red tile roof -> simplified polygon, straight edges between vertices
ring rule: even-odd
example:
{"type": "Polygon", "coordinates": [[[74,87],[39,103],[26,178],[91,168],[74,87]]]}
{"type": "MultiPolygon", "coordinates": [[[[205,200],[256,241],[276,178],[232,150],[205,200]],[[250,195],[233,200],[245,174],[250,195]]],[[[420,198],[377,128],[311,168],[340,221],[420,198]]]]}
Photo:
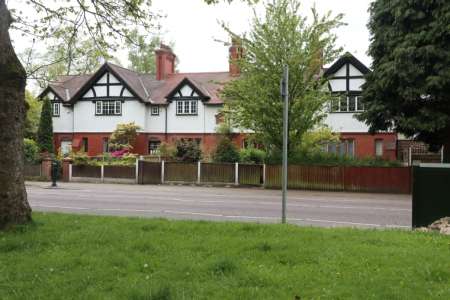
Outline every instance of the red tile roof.
{"type": "Polygon", "coordinates": [[[236,77],[230,76],[229,72],[214,72],[192,73],[179,73],[171,74],[166,80],[156,80],[154,75],[139,73],[107,62],[95,74],[83,75],[59,76],[56,81],[49,84],[49,88],[53,90],[59,98],[66,102],[72,102],[78,100],[73,98],[83,95],[77,95],[85,86],[93,83],[91,81],[98,77],[99,73],[108,70],[116,74],[123,83],[128,86],[135,95],[139,97],[142,102],[154,104],[166,104],[171,100],[166,98],[182,81],[186,79],[190,81],[206,99],[204,104],[222,104],[223,102],[219,94],[225,83],[236,77]]]}

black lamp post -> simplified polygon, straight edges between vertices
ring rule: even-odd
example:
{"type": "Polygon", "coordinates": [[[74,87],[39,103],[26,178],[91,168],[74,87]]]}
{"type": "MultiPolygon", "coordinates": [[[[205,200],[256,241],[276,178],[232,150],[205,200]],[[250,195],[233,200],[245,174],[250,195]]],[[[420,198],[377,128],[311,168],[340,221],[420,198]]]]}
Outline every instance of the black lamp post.
{"type": "Polygon", "coordinates": [[[52,159],[51,167],[51,171],[52,187],[57,187],[56,181],[57,179],[58,168],[58,164],[55,158],[52,159]]]}

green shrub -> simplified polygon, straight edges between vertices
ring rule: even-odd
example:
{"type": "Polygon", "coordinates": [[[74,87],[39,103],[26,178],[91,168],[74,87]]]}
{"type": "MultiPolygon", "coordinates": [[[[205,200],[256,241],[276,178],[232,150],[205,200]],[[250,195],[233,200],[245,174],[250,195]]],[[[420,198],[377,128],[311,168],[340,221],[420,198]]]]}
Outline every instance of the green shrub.
{"type": "MultiPolygon", "coordinates": [[[[300,151],[291,155],[288,160],[290,164],[322,165],[331,166],[369,166],[388,167],[392,167],[401,166],[401,163],[398,161],[394,161],[371,157],[359,158],[347,156],[341,156],[336,154],[321,152],[309,153],[305,153],[300,151]]],[[[266,160],[266,163],[271,164],[281,164],[282,160],[281,152],[270,153],[266,160]]]]}
{"type": "Polygon", "coordinates": [[[217,146],[213,154],[213,161],[217,162],[228,163],[234,163],[239,161],[239,153],[236,146],[231,140],[230,138],[226,137],[222,137],[217,145],[217,146]]]}
{"type": "Polygon", "coordinates": [[[53,136],[52,114],[52,110],[50,101],[47,97],[44,98],[41,112],[41,116],[39,124],[38,133],[37,132],[38,139],[37,141],[39,146],[39,150],[42,154],[42,152],[54,153],[53,136]]]}
{"type": "Polygon", "coordinates": [[[184,162],[196,162],[202,159],[202,152],[199,145],[200,144],[193,140],[178,140],[176,143],[175,157],[174,158],[179,161],[184,162]]]}
{"type": "Polygon", "coordinates": [[[265,151],[255,148],[249,148],[245,149],[241,149],[239,154],[241,163],[252,164],[261,164],[265,162],[266,155],[265,151]]]}
{"type": "Polygon", "coordinates": [[[24,141],[24,159],[25,163],[32,164],[37,163],[39,160],[39,147],[35,141],[34,140],[25,138],[24,141]]]}

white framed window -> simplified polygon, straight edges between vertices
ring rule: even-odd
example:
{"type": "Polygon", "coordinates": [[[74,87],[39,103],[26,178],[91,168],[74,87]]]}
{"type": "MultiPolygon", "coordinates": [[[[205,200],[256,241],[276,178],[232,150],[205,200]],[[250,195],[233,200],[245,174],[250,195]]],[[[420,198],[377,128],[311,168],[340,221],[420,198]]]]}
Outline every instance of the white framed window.
{"type": "Polygon", "coordinates": [[[122,111],[122,102],[120,101],[113,101],[110,100],[106,101],[96,101],[95,110],[95,114],[98,115],[121,115],[122,111]]]}
{"type": "Polygon", "coordinates": [[[177,111],[176,109],[177,115],[197,115],[198,111],[198,105],[197,100],[177,100],[177,111]]]}
{"type": "Polygon", "coordinates": [[[103,111],[102,108],[102,101],[97,101],[96,104],[96,115],[101,115],[103,111]]]}
{"type": "Polygon", "coordinates": [[[383,156],[383,140],[381,139],[376,139],[375,142],[375,154],[378,158],[379,157],[383,156]]]}
{"type": "Polygon", "coordinates": [[[60,103],[52,103],[52,115],[55,117],[59,117],[60,115],[60,103]]]}
{"type": "Polygon", "coordinates": [[[159,115],[159,106],[151,106],[151,115],[159,115]]]}
{"type": "Polygon", "coordinates": [[[115,113],[116,115],[120,115],[122,113],[121,108],[121,101],[115,101],[115,113]]]}
{"type": "Polygon", "coordinates": [[[324,145],[323,150],[326,152],[340,156],[343,156],[354,157],[355,153],[355,141],[352,139],[344,139],[339,142],[335,143],[329,143],[324,145]]]}
{"type": "Polygon", "coordinates": [[[150,140],[148,146],[148,150],[149,154],[158,154],[158,150],[161,143],[161,141],[157,140],[150,140]]]}
{"type": "Polygon", "coordinates": [[[330,111],[333,112],[360,112],[364,111],[364,105],[362,96],[350,95],[340,95],[340,96],[336,98],[331,101],[331,107],[330,111]]]}

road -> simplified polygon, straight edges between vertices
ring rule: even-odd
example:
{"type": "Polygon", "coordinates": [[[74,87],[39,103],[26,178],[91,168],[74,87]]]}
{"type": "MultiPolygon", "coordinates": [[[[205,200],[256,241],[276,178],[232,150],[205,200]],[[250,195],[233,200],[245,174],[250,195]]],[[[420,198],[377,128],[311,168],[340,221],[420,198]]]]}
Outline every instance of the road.
{"type": "MultiPolygon", "coordinates": [[[[162,185],[91,184],[87,183],[60,183],[58,188],[51,189],[48,183],[36,182],[27,182],[26,186],[30,203],[34,211],[49,211],[86,214],[132,216],[161,217],[172,219],[185,219],[227,221],[248,221],[266,223],[280,222],[281,196],[280,190],[267,190],[259,188],[204,187],[198,186],[162,185]]],[[[289,190],[287,208],[288,222],[293,224],[332,227],[340,226],[374,228],[411,228],[411,197],[407,195],[375,194],[307,191],[289,190]]]]}

